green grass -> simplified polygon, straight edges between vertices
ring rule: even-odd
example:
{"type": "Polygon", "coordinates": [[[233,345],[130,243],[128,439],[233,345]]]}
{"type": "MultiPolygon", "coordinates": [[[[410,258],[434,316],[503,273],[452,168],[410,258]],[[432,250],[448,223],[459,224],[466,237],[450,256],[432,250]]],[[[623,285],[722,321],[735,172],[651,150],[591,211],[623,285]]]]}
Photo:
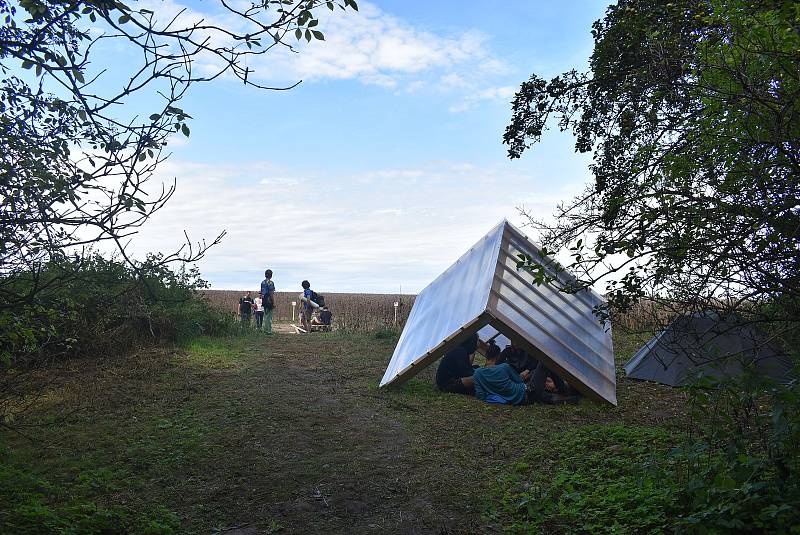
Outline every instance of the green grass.
{"type": "Polygon", "coordinates": [[[545,444],[531,449],[507,471],[498,477],[487,508],[489,518],[504,525],[507,531],[514,533],[536,533],[544,531],[595,533],[662,533],[671,527],[676,507],[675,501],[679,490],[673,478],[664,478],[664,466],[669,463],[669,451],[678,438],[669,433],[655,428],[616,425],[606,426],[591,425],[557,435],[545,444]]]}
{"type": "MultiPolygon", "coordinates": [[[[396,342],[396,334],[325,333],[306,336],[280,335],[269,337],[253,334],[238,337],[194,339],[175,349],[164,349],[98,363],[79,362],[62,368],[47,395],[48,403],[35,407],[17,422],[30,440],[12,432],[3,434],[2,474],[0,532],[18,532],[21,524],[30,523],[29,533],[101,533],[110,524],[120,527],[107,533],[202,533],[243,525],[263,532],[352,533],[416,532],[475,533],[553,526],[569,532],[570,510],[633,502],[614,489],[612,502],[596,501],[601,497],[568,498],[567,487],[625,480],[633,486],[645,469],[638,456],[644,446],[667,447],[682,423],[683,395],[672,389],[621,380],[619,408],[585,402],[576,407],[496,407],[462,396],[443,394],[433,386],[434,365],[398,389],[376,388],[396,342]],[[537,484],[555,505],[528,518],[514,505],[530,493],[525,484],[537,484]],[[594,442],[622,447],[611,456],[593,452],[594,442]],[[635,459],[625,474],[612,460],[635,459]],[[584,458],[573,480],[565,477],[584,458]],[[543,457],[549,463],[545,472],[535,462],[543,457]],[[591,451],[595,457],[581,457],[581,451],[591,451]],[[605,460],[602,472],[591,470],[605,460]]],[[[618,523],[620,532],[632,518],[622,517],[618,523]]]]}

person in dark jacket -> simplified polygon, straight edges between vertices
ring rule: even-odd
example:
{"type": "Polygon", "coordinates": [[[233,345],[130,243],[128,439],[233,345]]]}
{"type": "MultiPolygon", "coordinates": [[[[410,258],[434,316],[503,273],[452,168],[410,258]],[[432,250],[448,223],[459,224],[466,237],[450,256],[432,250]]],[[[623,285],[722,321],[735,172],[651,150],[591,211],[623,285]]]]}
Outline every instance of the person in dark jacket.
{"type": "Polygon", "coordinates": [[[520,374],[527,370],[532,374],[535,374],[537,383],[541,382],[543,387],[538,390],[542,393],[542,389],[548,378],[551,379],[558,393],[563,394],[567,394],[571,392],[561,377],[544,366],[536,359],[520,347],[513,344],[507,346],[501,353],[498,363],[507,362],[516,372],[520,374]],[[538,375],[534,373],[538,371],[538,375]]]}
{"type": "Polygon", "coordinates": [[[472,365],[473,357],[478,345],[478,337],[476,333],[466,340],[459,346],[445,355],[440,362],[436,375],[436,384],[439,389],[446,392],[468,395],[474,395],[474,384],[473,377],[474,369],[472,365]]]}

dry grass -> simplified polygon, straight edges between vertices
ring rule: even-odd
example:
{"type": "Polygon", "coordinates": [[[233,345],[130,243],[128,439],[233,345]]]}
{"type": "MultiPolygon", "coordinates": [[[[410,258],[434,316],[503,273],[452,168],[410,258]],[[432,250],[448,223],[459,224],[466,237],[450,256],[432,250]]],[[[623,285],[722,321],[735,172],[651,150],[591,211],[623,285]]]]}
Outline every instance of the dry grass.
{"type": "MultiPolygon", "coordinates": [[[[341,329],[364,332],[395,325],[395,313],[393,304],[397,301],[397,325],[404,325],[413,305],[416,295],[386,294],[332,293],[319,292],[325,299],[325,303],[332,312],[335,326],[341,329]]],[[[299,292],[276,292],[276,304],[273,320],[279,322],[297,321],[297,315],[300,309],[299,292]],[[292,301],[296,302],[294,320],[292,316],[292,301]]],[[[221,309],[236,313],[239,298],[245,295],[247,290],[208,290],[203,292],[210,302],[221,309]]],[[[258,296],[258,290],[252,290],[252,296],[258,296]]]]}

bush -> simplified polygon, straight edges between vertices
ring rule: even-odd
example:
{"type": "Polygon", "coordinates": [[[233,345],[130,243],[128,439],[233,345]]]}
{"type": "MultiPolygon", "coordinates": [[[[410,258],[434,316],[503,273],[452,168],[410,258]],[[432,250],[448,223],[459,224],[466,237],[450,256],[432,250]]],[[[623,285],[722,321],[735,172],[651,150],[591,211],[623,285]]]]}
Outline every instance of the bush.
{"type": "Polygon", "coordinates": [[[75,261],[64,258],[43,265],[36,271],[0,279],[0,305],[0,421],[10,421],[20,409],[19,401],[41,387],[33,382],[32,370],[60,358],[101,358],[126,353],[143,346],[166,342],[173,342],[199,335],[217,336],[237,332],[230,316],[210,306],[198,291],[206,286],[196,269],[170,270],[158,256],[152,256],[135,270],[117,259],[108,259],[96,255],[75,261]],[[10,296],[29,295],[27,299],[15,301],[10,296]]]}
{"type": "Polygon", "coordinates": [[[683,477],[680,524],[688,529],[715,532],[756,531],[778,533],[796,533],[800,520],[800,451],[797,446],[800,441],[800,390],[795,383],[785,386],[777,385],[761,377],[752,375],[715,385],[706,380],[691,387],[691,401],[694,432],[683,446],[672,452],[682,467],[676,474],[683,477]]]}
{"type": "Polygon", "coordinates": [[[77,263],[65,259],[49,263],[38,272],[0,281],[6,287],[14,287],[14,295],[29,293],[34,297],[24,302],[6,302],[0,293],[0,355],[6,368],[25,366],[61,356],[91,356],[123,352],[131,348],[158,341],[173,341],[200,334],[218,335],[229,332],[232,322],[225,314],[212,308],[197,291],[207,286],[195,268],[173,271],[163,264],[159,256],[153,256],[135,270],[117,259],[108,259],[96,255],[77,263]]]}
{"type": "Polygon", "coordinates": [[[545,446],[538,446],[508,472],[499,476],[488,515],[512,532],[531,532],[654,533],[664,531],[699,533],[797,533],[800,520],[800,388],[795,382],[784,387],[759,377],[749,375],[726,383],[697,382],[691,388],[691,432],[675,436],[662,430],[622,426],[591,426],[557,435],[545,446]]]}

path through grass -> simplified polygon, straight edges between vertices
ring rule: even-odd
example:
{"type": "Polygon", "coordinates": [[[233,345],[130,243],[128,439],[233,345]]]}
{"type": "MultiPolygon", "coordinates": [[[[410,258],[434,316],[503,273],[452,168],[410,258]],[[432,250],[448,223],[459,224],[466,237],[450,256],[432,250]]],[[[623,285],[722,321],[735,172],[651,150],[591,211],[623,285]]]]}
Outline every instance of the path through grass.
{"type": "MultiPolygon", "coordinates": [[[[682,422],[682,395],[675,390],[621,380],[619,387],[619,408],[583,403],[579,407],[493,407],[465,397],[441,394],[432,385],[433,369],[427,370],[400,390],[379,390],[377,386],[396,341],[385,337],[332,335],[198,339],[180,349],[148,351],[95,365],[77,360],[55,371],[63,379],[20,424],[32,440],[10,432],[2,437],[1,499],[13,493],[17,500],[0,511],[0,526],[22,533],[56,532],[77,521],[85,522],[85,531],[152,533],[487,533],[511,526],[502,511],[489,506],[504,492],[499,487],[533,451],[543,451],[566,432],[594,426],[652,428],[668,434],[682,422]]],[[[616,340],[620,359],[629,356],[637,344],[623,339],[616,340]]]]}

